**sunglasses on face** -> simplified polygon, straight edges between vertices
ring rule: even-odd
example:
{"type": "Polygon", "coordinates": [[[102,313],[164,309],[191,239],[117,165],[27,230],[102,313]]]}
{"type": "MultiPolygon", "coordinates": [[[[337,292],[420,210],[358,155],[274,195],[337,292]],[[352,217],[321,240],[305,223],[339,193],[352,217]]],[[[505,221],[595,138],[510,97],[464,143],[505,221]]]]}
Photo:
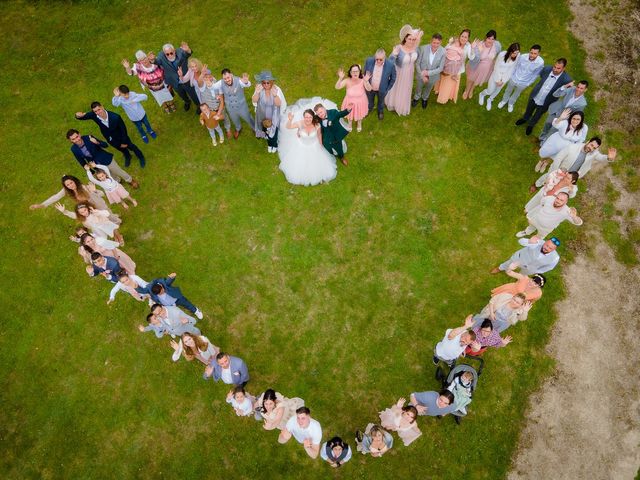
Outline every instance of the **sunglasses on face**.
{"type": "Polygon", "coordinates": [[[552,237],[550,240],[554,245],[559,246],[560,246],[561,242],[555,237],[552,237]]]}

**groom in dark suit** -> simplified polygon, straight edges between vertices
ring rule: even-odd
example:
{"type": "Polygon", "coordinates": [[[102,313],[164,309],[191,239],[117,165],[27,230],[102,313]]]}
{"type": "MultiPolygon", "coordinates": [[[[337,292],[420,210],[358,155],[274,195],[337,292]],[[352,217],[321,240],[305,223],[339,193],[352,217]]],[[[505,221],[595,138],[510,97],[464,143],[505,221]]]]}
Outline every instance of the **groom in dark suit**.
{"type": "Polygon", "coordinates": [[[364,71],[371,75],[370,81],[372,89],[366,92],[369,104],[369,112],[372,112],[374,107],[374,100],[377,95],[378,98],[377,109],[379,121],[384,118],[384,98],[395,82],[396,78],[396,70],[394,62],[386,58],[386,53],[384,49],[380,48],[376,52],[374,56],[366,59],[364,71]]]}
{"type": "Polygon", "coordinates": [[[553,66],[547,66],[543,68],[539,75],[540,79],[531,91],[526,109],[523,116],[516,121],[516,125],[521,125],[527,122],[526,135],[530,135],[534,127],[544,113],[546,113],[550,106],[557,98],[552,94],[558,89],[571,81],[571,77],[565,72],[567,61],[565,58],[558,58],[553,66]]]}
{"type": "Polygon", "coordinates": [[[346,167],[348,164],[347,160],[344,156],[344,153],[342,141],[349,132],[344,128],[340,122],[340,118],[347,116],[351,111],[349,108],[341,111],[334,109],[327,110],[322,104],[318,104],[314,107],[314,111],[321,121],[322,142],[324,147],[328,152],[337,156],[346,167]]]}

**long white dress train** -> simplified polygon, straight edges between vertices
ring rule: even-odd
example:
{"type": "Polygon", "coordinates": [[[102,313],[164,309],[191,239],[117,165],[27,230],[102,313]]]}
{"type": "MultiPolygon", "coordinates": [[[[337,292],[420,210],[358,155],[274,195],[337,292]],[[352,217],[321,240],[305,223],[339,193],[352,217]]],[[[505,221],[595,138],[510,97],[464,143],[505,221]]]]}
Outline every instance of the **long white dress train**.
{"type": "Polygon", "coordinates": [[[336,109],[336,104],[320,97],[315,97],[311,99],[300,99],[295,104],[288,107],[281,115],[279,130],[278,151],[280,159],[279,168],[285,175],[288,182],[298,185],[310,186],[333,180],[337,174],[336,159],[322,145],[318,136],[319,126],[309,134],[303,129],[290,129],[286,127],[288,120],[288,112],[294,113],[292,123],[302,121],[304,111],[320,103],[328,109],[336,109]]]}

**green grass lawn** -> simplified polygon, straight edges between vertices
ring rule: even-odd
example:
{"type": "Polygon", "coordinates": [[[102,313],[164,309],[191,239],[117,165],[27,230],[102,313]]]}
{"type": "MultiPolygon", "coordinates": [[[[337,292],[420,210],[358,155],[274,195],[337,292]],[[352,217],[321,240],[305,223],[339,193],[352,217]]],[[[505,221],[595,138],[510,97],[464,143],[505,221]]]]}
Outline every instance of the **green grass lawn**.
{"type": "MultiPolygon", "coordinates": [[[[493,1],[430,5],[407,2],[248,2],[163,2],[5,3],[0,21],[4,74],[0,80],[3,262],[0,398],[0,475],[4,478],[328,478],[501,478],[507,472],[530,394],[554,366],[544,350],[553,320],[552,305],[563,293],[558,270],[552,273],[544,296],[525,323],[510,330],[515,342],[501,352],[491,352],[468,418],[458,427],[451,418],[418,420],[424,436],[407,449],[400,443],[380,460],[357,454],[339,473],[308,457],[294,440],[283,446],[251,419],[238,419],[224,402],[226,386],[201,380],[201,366],[183,361],[173,365],[169,341],[136,331],[148,311],[123,293],[108,307],[109,283],[88,277],[69,237],[74,223],[51,208],[30,212],[27,207],[58,191],[61,174],[82,175],[64,136],[68,128],[99,134],[94,123],[74,121],[73,114],[97,99],[109,105],[112,89],[123,82],[140,92],[136,79],[126,76],[119,62],[139,48],[148,50],[187,39],[196,56],[218,72],[227,66],[237,74],[271,68],[289,102],[319,94],[340,103],[344,94],[333,89],[337,69],[363,60],[381,46],[390,51],[404,22],[423,27],[426,37],[438,30],[447,38],[468,25],[477,36],[494,27],[503,45],[541,43],[546,61],[566,55],[573,78],[583,77],[581,52],[565,28],[569,11],[556,1],[537,2],[534,16],[525,4],[493,1]]],[[[138,263],[138,274],[147,280],[177,271],[179,287],[206,313],[199,326],[216,344],[246,360],[251,373],[250,392],[256,394],[271,386],[288,396],[303,397],[329,437],[338,434],[352,442],[353,432],[378,418],[376,413],[411,392],[437,388],[430,353],[445,331],[485,305],[491,288],[509,280],[486,272],[518,248],[514,233],[526,225],[522,213],[536,158],[532,142],[513,123],[526,104],[523,96],[513,114],[479,108],[474,100],[414,111],[411,116],[364,120],[364,132],[348,136],[350,164],[328,185],[306,188],[288,185],[265,145],[246,134],[215,149],[192,112],[165,116],[151,98],[145,106],[159,137],[148,146],[138,142],[148,158],[147,169],[129,168],[141,182],[138,208],[123,215],[124,250],[138,263]]],[[[575,237],[573,226],[558,231],[563,240],[575,237]]],[[[565,242],[561,254],[568,259],[571,242],[565,242]]]]}

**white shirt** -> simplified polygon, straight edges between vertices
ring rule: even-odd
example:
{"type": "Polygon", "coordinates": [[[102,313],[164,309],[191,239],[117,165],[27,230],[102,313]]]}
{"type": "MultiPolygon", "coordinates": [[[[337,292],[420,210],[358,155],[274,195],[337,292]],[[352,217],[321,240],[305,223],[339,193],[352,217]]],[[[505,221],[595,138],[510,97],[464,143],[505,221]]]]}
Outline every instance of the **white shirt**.
{"type": "Polygon", "coordinates": [[[101,123],[107,127],[109,126],[108,115],[108,114],[103,118],[98,115],[96,115],[96,117],[101,123]]]}
{"type": "Polygon", "coordinates": [[[225,369],[221,369],[221,377],[222,381],[226,384],[234,384],[233,379],[230,367],[225,369]]]}
{"type": "Polygon", "coordinates": [[[558,78],[562,74],[556,75],[551,71],[549,75],[534,98],[536,105],[542,106],[547,96],[555,84],[558,78]]]}
{"type": "Polygon", "coordinates": [[[430,65],[433,65],[434,59],[437,52],[437,48],[435,52],[434,52],[432,48],[429,48],[429,61],[430,65]]]}
{"type": "Polygon", "coordinates": [[[529,61],[529,54],[521,54],[518,58],[511,80],[513,84],[519,87],[525,88],[533,83],[544,66],[544,61],[542,57],[538,56],[534,61],[529,61]]]}
{"type": "Polygon", "coordinates": [[[582,225],[582,219],[575,219],[570,214],[570,207],[566,204],[559,208],[554,207],[555,196],[547,196],[542,198],[540,206],[531,210],[527,216],[529,223],[538,229],[538,234],[543,237],[549,234],[561,223],[566,220],[576,225],[582,225]]]}
{"type": "Polygon", "coordinates": [[[233,396],[225,401],[230,404],[231,404],[233,408],[240,410],[244,416],[250,415],[253,411],[253,406],[251,400],[245,396],[245,400],[239,404],[233,396]]]}
{"type": "Polygon", "coordinates": [[[289,419],[286,424],[286,430],[292,434],[299,443],[303,443],[307,439],[311,439],[313,445],[320,445],[322,437],[322,429],[320,423],[316,420],[311,418],[309,425],[307,428],[300,427],[297,421],[297,416],[295,415],[289,419]]]}
{"type": "MultiPolygon", "coordinates": [[[[119,280],[112,289],[109,298],[112,302],[114,300],[117,293],[122,290],[128,291],[126,286],[119,280]]],[[[130,273],[129,278],[133,280],[141,287],[146,287],[148,283],[138,276],[130,273]]]]}
{"type": "Polygon", "coordinates": [[[436,346],[435,350],[438,357],[445,361],[451,361],[457,359],[464,351],[467,345],[461,345],[460,342],[461,337],[464,331],[452,339],[449,339],[448,336],[452,329],[447,329],[444,338],[436,346]]]}

